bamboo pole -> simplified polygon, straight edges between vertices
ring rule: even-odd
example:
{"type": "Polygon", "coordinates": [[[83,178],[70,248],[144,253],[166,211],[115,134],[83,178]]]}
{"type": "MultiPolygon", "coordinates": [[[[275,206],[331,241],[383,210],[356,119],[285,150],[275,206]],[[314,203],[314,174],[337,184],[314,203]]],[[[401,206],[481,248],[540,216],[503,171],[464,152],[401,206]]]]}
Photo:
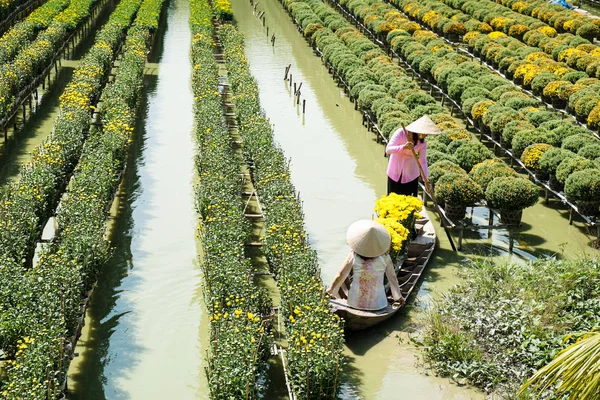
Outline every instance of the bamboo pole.
{"type": "MultiPolygon", "coordinates": [[[[445,217],[442,213],[435,197],[433,189],[430,184],[419,161],[419,159],[413,147],[411,151],[419,169],[422,178],[425,185],[426,190],[428,193],[440,218],[440,222],[448,238],[453,251],[457,251],[456,247],[452,238],[449,230],[446,224],[445,217]]],[[[405,133],[408,142],[412,143],[414,145],[412,138],[408,133],[403,123],[401,125],[405,133]]]]}

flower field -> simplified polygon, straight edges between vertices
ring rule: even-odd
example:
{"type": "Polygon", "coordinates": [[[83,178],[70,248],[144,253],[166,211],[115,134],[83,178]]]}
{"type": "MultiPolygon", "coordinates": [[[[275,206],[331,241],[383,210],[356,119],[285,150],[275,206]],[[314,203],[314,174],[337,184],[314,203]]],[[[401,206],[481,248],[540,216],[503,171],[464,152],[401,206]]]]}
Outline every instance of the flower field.
{"type": "Polygon", "coordinates": [[[191,56],[193,68],[192,84],[195,104],[196,136],[199,151],[197,165],[200,181],[197,187],[197,205],[201,220],[198,232],[202,242],[203,252],[201,263],[204,279],[204,298],[210,313],[211,342],[207,369],[206,367],[211,398],[219,399],[240,398],[255,399],[261,392],[258,379],[266,367],[266,357],[272,337],[263,320],[271,311],[270,301],[263,287],[259,288],[252,283],[250,261],[244,257],[244,246],[250,233],[249,225],[244,216],[241,195],[242,189],[240,175],[242,160],[231,151],[231,142],[223,114],[223,108],[218,90],[219,79],[218,68],[212,49],[214,45],[212,18],[213,11],[206,0],[193,0],[191,4],[190,22],[193,34],[191,56]]]}
{"type": "Polygon", "coordinates": [[[265,237],[263,244],[267,258],[274,274],[281,294],[280,310],[285,321],[285,330],[288,342],[286,355],[293,393],[299,398],[330,398],[337,392],[342,363],[343,325],[339,318],[329,312],[328,302],[325,297],[315,253],[307,242],[307,236],[304,226],[301,203],[290,180],[288,163],[280,149],[275,146],[270,123],[260,109],[257,83],[251,75],[243,51],[243,38],[234,26],[225,24],[221,27],[218,33],[222,43],[235,103],[245,157],[253,163],[253,181],[265,210],[265,237]]]}
{"type": "MultiPolygon", "coordinates": [[[[45,29],[38,34],[36,39],[28,43],[27,38],[19,37],[11,37],[11,30],[2,38],[7,37],[3,47],[6,52],[7,62],[0,69],[0,121],[6,122],[7,118],[11,115],[26,89],[47,67],[53,63],[57,54],[69,36],[88,16],[96,0],[77,0],[70,3],[68,7],[55,15],[45,29]]],[[[52,10],[38,14],[32,13],[38,20],[51,13],[57,10],[52,10]]],[[[43,22],[36,22],[37,26],[43,27],[43,22]]]]}
{"type": "Polygon", "coordinates": [[[98,33],[95,45],[82,62],[69,89],[61,100],[64,111],[56,121],[54,134],[34,155],[15,191],[17,196],[3,202],[2,219],[13,237],[4,236],[3,240],[17,239],[21,233],[9,228],[20,221],[16,216],[29,217],[28,223],[42,223],[43,217],[37,213],[42,207],[47,212],[53,212],[44,196],[51,196],[56,202],[61,198],[57,218],[61,226],[55,238],[43,248],[38,263],[31,268],[25,267],[23,259],[38,227],[32,227],[21,243],[20,254],[3,249],[0,280],[4,291],[0,305],[0,318],[3,322],[0,334],[0,345],[8,359],[5,378],[0,381],[0,391],[3,399],[39,399],[56,398],[62,390],[85,305],[82,301],[93,287],[99,269],[110,255],[110,246],[106,238],[107,216],[124,167],[133,131],[138,98],[141,91],[148,39],[157,26],[163,2],[159,0],[132,1],[121,2],[102,31],[98,33]],[[66,195],[47,185],[49,192],[38,190],[41,176],[49,181],[67,179],[71,175],[59,172],[68,165],[73,170],[66,195]],[[103,104],[99,109],[102,127],[91,129],[84,145],[82,134],[89,128],[90,105],[93,97],[99,97],[103,104]],[[127,39],[123,48],[123,58],[113,84],[101,90],[113,59],[127,32],[127,39]]]}
{"type": "MultiPolygon", "coordinates": [[[[172,391],[173,398],[260,399],[289,394],[293,399],[371,398],[380,385],[369,381],[385,367],[384,381],[403,367],[389,350],[390,331],[407,333],[413,323],[426,367],[445,377],[471,384],[489,393],[511,396],[522,382],[561,349],[560,337],[574,329],[592,329],[597,322],[595,292],[582,278],[597,280],[596,261],[539,261],[516,271],[514,266],[479,264],[472,270],[449,278],[447,265],[460,266],[442,239],[425,296],[464,280],[431,308],[407,307],[394,322],[347,338],[343,319],[333,312],[322,279],[343,242],[320,236],[341,229],[325,218],[316,225],[313,217],[327,214],[326,204],[350,196],[332,186],[344,181],[356,194],[347,207],[363,207],[391,233],[390,253],[404,282],[417,283],[432,252],[431,222],[424,219],[422,199],[381,193],[385,182],[375,182],[383,164],[379,145],[400,128],[428,114],[443,133],[426,138],[429,179],[451,229],[476,231],[482,237],[466,237],[466,248],[525,259],[560,251],[573,242],[586,252],[598,244],[588,231],[600,212],[600,53],[600,19],[585,17],[536,0],[279,0],[304,39],[296,46],[281,25],[264,24],[286,15],[279,5],[220,0],[48,0],[0,36],[0,121],[5,127],[30,95],[75,37],[89,49],[79,60],[65,60],[61,67],[74,70],[60,76],[31,112],[51,121],[52,132],[31,118],[23,123],[26,141],[2,142],[2,156],[15,146],[6,164],[23,165],[17,180],[8,175],[0,190],[0,400],[46,400],[74,396],[135,397],[151,392],[150,377],[164,367],[187,384],[172,391]],[[353,165],[350,175],[322,188],[330,176],[296,181],[297,167],[321,168],[299,147],[307,144],[327,153],[342,167],[353,165]],[[570,229],[562,207],[536,207],[543,187],[584,218],[570,229]],[[304,82],[311,115],[300,114],[299,93],[292,110],[277,108],[292,93],[291,64],[295,81],[304,82]],[[355,113],[359,111],[368,130],[377,134],[348,143],[355,113]],[[321,92],[310,76],[322,61],[335,83],[321,92]],[[557,218],[576,238],[565,243],[545,219],[557,218]],[[263,82],[284,64],[286,79],[276,88],[263,82]],[[275,135],[273,127],[283,123],[307,136],[275,135]],[[91,43],[86,43],[89,19],[102,24],[91,43]],[[345,120],[314,129],[313,121],[325,121],[334,113],[345,120]],[[303,205],[299,190],[310,184],[311,204],[303,205]],[[489,207],[488,216],[476,209],[466,221],[466,207],[489,207]],[[185,202],[174,178],[191,188],[185,202]],[[332,111],[323,106],[323,99],[338,101],[332,111]],[[353,104],[341,103],[340,86],[353,104]],[[302,65],[296,51],[304,57],[320,56],[302,65]],[[106,19],[95,11],[115,8],[106,19]],[[56,221],[54,232],[44,231],[50,221],[56,221]],[[524,209],[532,207],[525,221],[520,225],[524,209]],[[565,290],[552,294],[552,283],[565,290]],[[324,243],[330,251],[316,254],[324,243]],[[478,223],[488,217],[489,227],[478,223]]],[[[0,19],[21,3],[8,0],[0,3],[0,19]]],[[[341,221],[351,214],[340,206],[330,221],[341,221]]],[[[393,340],[402,357],[416,350],[393,340]]],[[[404,377],[390,387],[414,384],[404,377]]],[[[440,391],[448,383],[436,376],[440,391]]]]}

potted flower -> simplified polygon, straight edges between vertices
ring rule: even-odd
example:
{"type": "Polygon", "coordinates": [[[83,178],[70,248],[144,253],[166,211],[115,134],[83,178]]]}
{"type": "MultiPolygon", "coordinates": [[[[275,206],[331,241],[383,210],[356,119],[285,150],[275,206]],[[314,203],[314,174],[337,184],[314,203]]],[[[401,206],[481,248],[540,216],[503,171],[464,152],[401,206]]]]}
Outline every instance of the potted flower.
{"type": "Polygon", "coordinates": [[[549,176],[549,183],[552,188],[560,191],[563,189],[563,185],[556,179],[556,170],[563,160],[568,158],[575,157],[575,153],[565,149],[555,147],[545,152],[540,158],[538,162],[540,168],[540,172],[548,176],[549,176]]]}
{"type": "Polygon", "coordinates": [[[390,219],[399,223],[405,227],[414,237],[415,229],[415,223],[416,219],[422,216],[418,213],[423,209],[423,204],[421,200],[412,196],[399,195],[391,192],[390,194],[382,197],[376,201],[375,211],[380,219],[390,219]]]}
{"type": "Polygon", "coordinates": [[[541,143],[536,143],[526,147],[521,156],[521,160],[525,165],[525,167],[534,171],[537,179],[545,181],[549,179],[549,175],[542,172],[539,162],[544,153],[549,150],[553,148],[553,146],[549,144],[541,143]]]}
{"type": "Polygon", "coordinates": [[[451,21],[446,23],[443,27],[443,33],[449,40],[454,42],[458,41],[460,35],[465,34],[466,30],[465,26],[461,23],[456,21],[451,21]]]}
{"type": "Polygon", "coordinates": [[[567,179],[565,185],[565,193],[569,199],[575,201],[579,212],[584,215],[589,216],[596,216],[600,207],[600,169],[587,169],[585,170],[572,173],[567,179]]]}
{"type": "Polygon", "coordinates": [[[483,191],[479,185],[465,174],[457,173],[447,173],[438,179],[435,190],[436,199],[440,202],[445,204],[444,209],[447,216],[450,220],[455,221],[461,220],[465,217],[466,211],[466,207],[472,206],[483,198],[483,191]]]}
{"type": "Polygon", "coordinates": [[[537,203],[539,196],[539,190],[537,186],[528,180],[520,177],[501,177],[493,180],[488,186],[486,190],[486,198],[489,204],[494,208],[498,209],[500,213],[500,218],[502,222],[508,225],[520,225],[523,209],[533,206],[537,203]]]}
{"type": "Polygon", "coordinates": [[[479,184],[483,191],[485,193],[489,184],[496,178],[505,177],[517,177],[518,175],[514,169],[513,169],[500,159],[490,159],[475,165],[469,173],[469,177],[479,184]]]}
{"type": "Polygon", "coordinates": [[[575,172],[576,172],[588,169],[598,169],[598,164],[591,160],[588,160],[580,156],[575,156],[575,157],[564,159],[559,165],[556,170],[556,177],[559,182],[564,185],[569,176],[575,172]]]}
{"type": "Polygon", "coordinates": [[[429,181],[434,188],[438,180],[444,175],[450,173],[458,173],[463,175],[467,175],[466,171],[456,164],[450,161],[446,160],[440,160],[433,164],[429,168],[429,181]]]}
{"type": "Polygon", "coordinates": [[[483,161],[494,157],[494,153],[490,150],[484,145],[479,142],[470,141],[457,148],[453,155],[457,159],[458,163],[464,170],[469,171],[477,164],[483,161]]]}

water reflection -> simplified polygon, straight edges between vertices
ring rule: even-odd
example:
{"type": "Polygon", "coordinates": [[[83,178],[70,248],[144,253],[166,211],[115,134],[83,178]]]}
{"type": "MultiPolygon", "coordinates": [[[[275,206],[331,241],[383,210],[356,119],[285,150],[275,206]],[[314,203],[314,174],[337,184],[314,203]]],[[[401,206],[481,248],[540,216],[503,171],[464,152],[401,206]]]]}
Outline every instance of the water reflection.
{"type": "Polygon", "coordinates": [[[115,254],[99,278],[100,283],[88,314],[88,327],[81,343],[81,356],[72,363],[71,375],[73,387],[71,398],[92,399],[166,398],[191,399],[206,397],[203,367],[207,328],[198,293],[201,276],[196,266],[195,218],[193,184],[194,175],[193,98],[189,85],[191,69],[188,57],[191,38],[188,22],[190,5],[184,0],[173,0],[168,8],[168,26],[164,40],[164,50],[158,60],[159,73],[148,77],[147,103],[136,124],[136,143],[121,196],[120,210],[114,225],[115,254]]]}

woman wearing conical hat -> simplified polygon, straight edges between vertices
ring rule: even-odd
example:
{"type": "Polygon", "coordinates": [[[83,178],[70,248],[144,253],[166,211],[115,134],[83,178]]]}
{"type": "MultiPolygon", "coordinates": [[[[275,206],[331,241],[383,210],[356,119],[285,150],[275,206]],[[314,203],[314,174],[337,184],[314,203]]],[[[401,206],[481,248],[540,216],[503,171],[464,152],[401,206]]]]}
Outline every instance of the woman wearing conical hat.
{"type": "Polygon", "coordinates": [[[341,286],[352,271],[353,275],[352,280],[348,293],[347,302],[349,307],[365,310],[379,310],[384,308],[388,305],[384,282],[384,273],[389,282],[393,299],[401,306],[404,302],[399,286],[392,261],[388,253],[391,242],[390,234],[384,226],[374,221],[368,220],[361,220],[352,224],[348,229],[346,238],[351,250],[327,291],[336,298],[341,286]]]}
{"type": "Polygon", "coordinates": [[[390,154],[387,171],[388,181],[388,194],[393,193],[405,195],[417,196],[418,186],[418,180],[420,175],[420,171],[415,158],[412,152],[413,149],[418,156],[418,158],[426,178],[428,178],[428,172],[426,154],[427,147],[425,139],[427,135],[437,135],[441,133],[439,129],[431,119],[427,116],[423,116],[406,127],[406,131],[401,127],[393,133],[386,147],[386,154],[390,154]]]}

